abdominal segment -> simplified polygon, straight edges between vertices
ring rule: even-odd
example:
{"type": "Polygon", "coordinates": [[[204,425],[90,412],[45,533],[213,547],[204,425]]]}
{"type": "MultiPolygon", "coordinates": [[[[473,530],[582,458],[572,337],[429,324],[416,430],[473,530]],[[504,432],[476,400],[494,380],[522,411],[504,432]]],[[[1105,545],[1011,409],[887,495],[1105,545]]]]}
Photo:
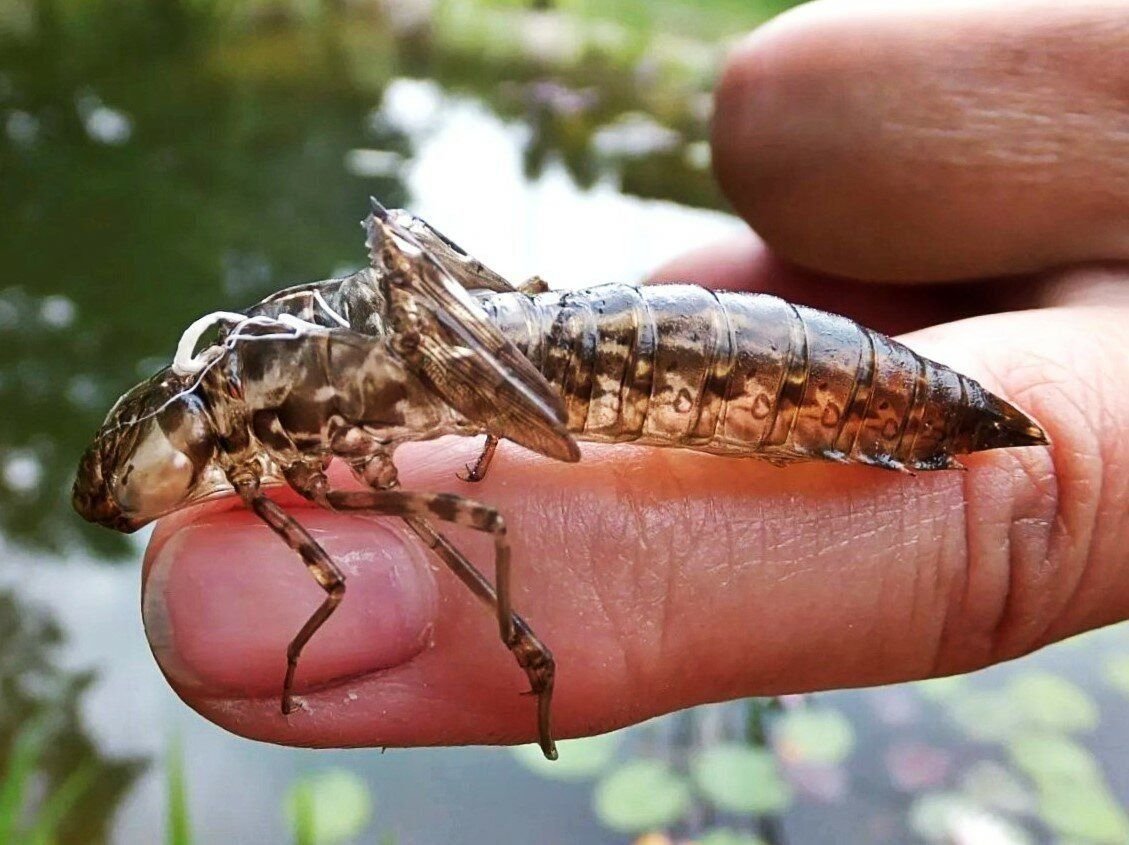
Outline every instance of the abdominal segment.
{"type": "Polygon", "coordinates": [[[566,402],[569,428],[581,439],[681,447],[714,453],[764,458],[779,463],[815,459],[869,464],[892,469],[940,469],[958,466],[955,455],[982,449],[1047,442],[1033,421],[968,378],[846,318],[790,303],[770,295],[711,291],[691,285],[626,286],[613,284],[576,291],[538,294],[496,293],[479,297],[490,318],[537,367],[566,402]]]}

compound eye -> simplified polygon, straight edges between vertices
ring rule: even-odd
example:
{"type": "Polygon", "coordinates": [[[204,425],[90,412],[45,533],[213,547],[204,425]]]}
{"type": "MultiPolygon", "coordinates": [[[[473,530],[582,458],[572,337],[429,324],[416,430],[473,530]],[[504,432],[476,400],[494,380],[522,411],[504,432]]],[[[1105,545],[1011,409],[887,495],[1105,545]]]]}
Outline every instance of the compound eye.
{"type": "Polygon", "coordinates": [[[115,500],[124,512],[132,516],[145,518],[158,516],[185,502],[191,490],[195,473],[191,460],[172,445],[159,425],[150,423],[132,451],[126,458],[115,476],[112,489],[115,500]]]}

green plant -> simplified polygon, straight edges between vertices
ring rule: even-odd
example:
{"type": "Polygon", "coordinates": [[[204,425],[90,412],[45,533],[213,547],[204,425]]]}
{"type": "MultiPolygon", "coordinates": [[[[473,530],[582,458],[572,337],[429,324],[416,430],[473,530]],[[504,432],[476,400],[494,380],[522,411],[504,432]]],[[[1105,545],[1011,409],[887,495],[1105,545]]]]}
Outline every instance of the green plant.
{"type": "Polygon", "coordinates": [[[42,767],[44,750],[52,732],[44,721],[25,724],[18,733],[9,754],[7,766],[0,781],[0,842],[20,842],[29,845],[52,845],[57,842],[60,825],[92,783],[96,773],[96,767],[89,761],[80,764],[40,798],[34,798],[36,781],[44,778],[42,767]]]}

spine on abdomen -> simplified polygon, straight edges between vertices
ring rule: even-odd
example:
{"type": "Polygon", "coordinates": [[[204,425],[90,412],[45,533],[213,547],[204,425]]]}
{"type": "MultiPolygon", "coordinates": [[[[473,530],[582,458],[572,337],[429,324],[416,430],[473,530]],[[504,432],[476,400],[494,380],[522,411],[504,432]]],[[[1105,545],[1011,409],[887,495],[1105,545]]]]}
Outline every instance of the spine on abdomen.
{"type": "Polygon", "coordinates": [[[646,286],[608,285],[579,291],[543,293],[532,298],[516,293],[482,295],[480,299],[490,317],[561,393],[568,412],[568,426],[581,439],[674,446],[724,454],[741,454],[779,461],[817,459],[865,463],[889,468],[934,469],[956,466],[953,455],[982,448],[1027,443],[978,442],[982,427],[1016,414],[1028,428],[1038,429],[1029,420],[970,380],[849,319],[789,303],[770,295],[712,291],[689,285],[646,286]]]}

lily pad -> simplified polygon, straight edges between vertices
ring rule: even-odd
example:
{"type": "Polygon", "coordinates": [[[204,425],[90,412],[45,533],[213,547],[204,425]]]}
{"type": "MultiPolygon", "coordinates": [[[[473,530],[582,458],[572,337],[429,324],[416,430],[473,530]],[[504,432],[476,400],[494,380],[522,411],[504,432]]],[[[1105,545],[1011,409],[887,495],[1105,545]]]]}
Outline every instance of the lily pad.
{"type": "Polygon", "coordinates": [[[964,695],[947,702],[950,719],[971,739],[984,742],[1005,742],[1025,732],[1026,718],[1007,695],[1000,691],[992,690],[971,690],[964,695]]]}
{"type": "Polygon", "coordinates": [[[368,825],[372,816],[372,802],[366,783],[354,773],[341,769],[328,769],[307,776],[294,783],[287,795],[285,806],[288,823],[291,829],[304,831],[304,839],[319,845],[333,845],[357,838],[368,825]]]}
{"type": "Polygon", "coordinates": [[[1029,727],[1068,732],[1090,731],[1097,727],[1099,720],[1099,712],[1097,706],[1081,688],[1066,679],[1047,672],[1029,672],[1015,678],[1006,688],[1005,693],[1029,727]]]}
{"type": "Polygon", "coordinates": [[[714,828],[695,840],[695,845],[765,845],[764,840],[759,837],[749,833],[741,832],[726,828],[714,828]]]}
{"type": "Polygon", "coordinates": [[[917,835],[928,842],[935,843],[970,842],[983,843],[991,842],[997,845],[1033,845],[1035,840],[1027,831],[1013,822],[982,808],[969,798],[957,793],[941,792],[922,795],[912,805],[909,818],[910,827],[917,835]]]}
{"type": "Polygon", "coordinates": [[[915,799],[909,811],[909,826],[916,835],[930,842],[948,842],[952,840],[952,830],[953,820],[963,814],[975,813],[978,807],[971,799],[957,793],[935,792],[924,794],[915,799]]]}
{"type": "Polygon", "coordinates": [[[972,764],[960,779],[961,790],[969,798],[988,808],[1015,814],[1028,814],[1035,810],[1035,797],[1028,786],[1020,781],[1009,769],[997,762],[990,760],[981,760],[972,764]]]}
{"type": "Polygon", "coordinates": [[[1076,783],[1068,785],[1062,783],[1054,789],[1040,791],[1039,815],[1047,825],[1061,835],[1104,845],[1123,845],[1129,841],[1129,819],[1115,798],[1104,784],[1076,783]]]}
{"type": "Polygon", "coordinates": [[[782,758],[789,762],[806,762],[832,764],[841,762],[849,756],[855,744],[855,733],[850,721],[837,710],[821,707],[793,710],[780,717],[774,729],[775,744],[782,758]]]}
{"type": "Polygon", "coordinates": [[[573,782],[591,779],[605,771],[612,762],[621,741],[622,734],[615,732],[595,736],[558,742],[559,759],[553,761],[547,760],[537,743],[513,747],[511,752],[521,765],[543,777],[554,780],[573,782]]]}
{"type": "Polygon", "coordinates": [[[1129,818],[1108,788],[1097,761],[1087,749],[1066,737],[1053,735],[1036,735],[1018,739],[1010,745],[1011,756],[1016,766],[1035,783],[1038,793],[1038,814],[1047,825],[1062,836],[1094,843],[1124,843],[1129,841],[1129,818]]]}
{"type": "Polygon", "coordinates": [[[689,809],[691,798],[690,788],[686,781],[668,765],[659,761],[642,759],[626,763],[602,779],[596,787],[594,798],[595,813],[604,825],[621,833],[636,833],[668,827],[678,821],[689,809]]]}
{"type": "Polygon", "coordinates": [[[1124,696],[1129,698],[1129,654],[1116,654],[1107,658],[1103,666],[1103,674],[1106,682],[1124,696]]]}
{"type": "Polygon", "coordinates": [[[1014,765],[1040,788],[1052,789],[1069,783],[1101,784],[1102,776],[1097,761],[1087,749],[1069,738],[1052,734],[1034,734],[1016,738],[1008,747],[1014,765]]]}
{"type": "Polygon", "coordinates": [[[943,702],[949,701],[967,693],[970,685],[969,681],[966,677],[957,675],[930,679],[913,683],[911,688],[924,698],[932,701],[943,702]]]}
{"type": "Polygon", "coordinates": [[[714,806],[723,811],[740,814],[761,815],[783,812],[791,803],[793,795],[790,786],[780,777],[775,757],[766,750],[735,743],[723,743],[702,751],[691,761],[691,774],[697,788],[714,806]]]}

